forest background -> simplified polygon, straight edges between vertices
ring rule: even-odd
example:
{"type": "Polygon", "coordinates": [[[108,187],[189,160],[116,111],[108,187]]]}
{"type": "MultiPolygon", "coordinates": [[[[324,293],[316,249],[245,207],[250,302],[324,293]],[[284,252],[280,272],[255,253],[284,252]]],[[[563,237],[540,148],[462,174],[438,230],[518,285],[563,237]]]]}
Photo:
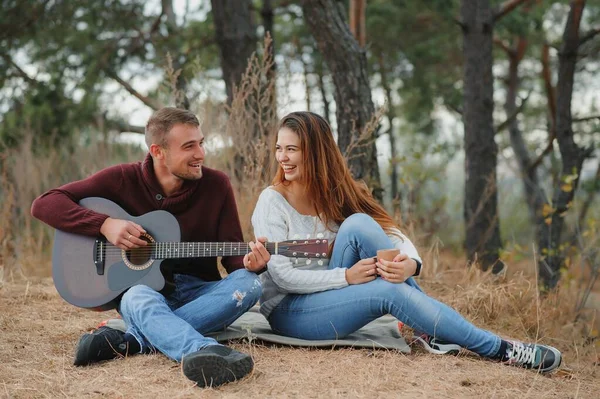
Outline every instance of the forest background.
{"type": "MultiPolygon", "coordinates": [[[[46,339],[20,349],[25,325],[60,323],[61,317],[48,319],[48,314],[68,314],[73,325],[59,328],[61,338],[55,354],[46,359],[57,371],[75,373],[68,360],[77,335],[99,318],[62,303],[50,284],[52,230],[29,216],[32,199],[51,188],[81,178],[109,165],[143,159],[146,149],[142,139],[145,122],[153,111],[167,105],[190,109],[199,115],[208,140],[206,165],[227,172],[233,182],[246,239],[253,237],[249,219],[259,192],[269,184],[273,169],[270,156],[277,120],[290,111],[310,109],[330,121],[355,178],[364,180],[418,246],[426,259],[422,281],[431,294],[458,308],[472,320],[502,334],[554,344],[566,353],[566,376],[550,387],[560,397],[576,384],[582,397],[599,387],[594,381],[598,363],[598,243],[600,226],[598,141],[600,133],[600,0],[553,1],[549,0],[433,0],[416,2],[400,0],[262,0],[169,0],[31,1],[3,0],[0,16],[0,291],[2,295],[0,327],[10,337],[2,353],[14,367],[0,374],[8,396],[29,396],[26,381],[33,381],[38,397],[62,391],[80,395],[92,387],[37,374],[44,368],[27,366],[20,359],[30,351],[45,349],[46,339]]],[[[335,363],[355,356],[377,380],[378,356],[397,367],[408,367],[391,354],[374,356],[341,351],[322,361],[321,374],[326,377],[335,363]]],[[[361,384],[318,378],[307,389],[285,386],[298,394],[333,393],[359,395],[369,392],[361,384]]],[[[434,381],[447,396],[479,395],[492,385],[499,396],[513,394],[500,384],[457,377],[458,391],[434,381]]],[[[253,348],[268,366],[282,355],[293,358],[292,350],[259,346],[253,348]]],[[[465,355],[465,371],[485,367],[501,381],[505,372],[465,355]]],[[[276,375],[258,376],[244,390],[261,383],[282,390],[276,375]]],[[[423,371],[446,363],[452,376],[456,360],[427,359],[422,362],[423,371]]],[[[536,377],[518,374],[526,394],[537,395],[536,377]]],[[[428,397],[433,382],[422,380],[408,388],[428,397]]],[[[409,393],[406,386],[391,385],[391,392],[409,393]]],[[[311,365],[311,350],[300,355],[311,365]]],[[[126,385],[125,397],[139,392],[126,385]]],[[[385,394],[388,385],[382,383],[375,391],[385,394]]]]}

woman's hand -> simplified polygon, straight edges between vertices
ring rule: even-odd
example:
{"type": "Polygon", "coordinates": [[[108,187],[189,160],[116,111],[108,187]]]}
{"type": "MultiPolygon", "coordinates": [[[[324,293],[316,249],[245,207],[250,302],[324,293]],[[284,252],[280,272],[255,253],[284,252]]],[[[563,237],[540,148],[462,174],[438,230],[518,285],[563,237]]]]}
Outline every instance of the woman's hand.
{"type": "Polygon", "coordinates": [[[263,269],[267,264],[270,259],[270,255],[264,246],[264,244],[268,239],[265,237],[258,237],[255,242],[248,242],[252,252],[246,254],[243,259],[243,264],[246,269],[252,272],[257,272],[263,269]]]}
{"type": "Polygon", "coordinates": [[[415,274],[417,265],[416,261],[411,258],[409,258],[407,254],[400,254],[394,257],[393,261],[388,261],[381,259],[376,263],[377,269],[377,273],[385,280],[394,283],[403,283],[408,278],[415,274]]]}
{"type": "Polygon", "coordinates": [[[368,282],[373,280],[377,277],[376,264],[374,258],[367,258],[359,261],[354,265],[350,268],[346,269],[345,273],[348,284],[360,284],[368,282]]]}

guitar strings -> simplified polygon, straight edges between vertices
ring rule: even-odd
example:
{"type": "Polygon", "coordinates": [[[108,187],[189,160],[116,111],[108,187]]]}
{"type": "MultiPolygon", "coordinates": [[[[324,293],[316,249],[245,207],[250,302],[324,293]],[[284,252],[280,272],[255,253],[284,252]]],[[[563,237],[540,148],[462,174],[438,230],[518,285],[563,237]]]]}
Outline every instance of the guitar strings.
{"type": "MultiPolygon", "coordinates": [[[[136,254],[165,253],[187,253],[192,252],[197,253],[210,252],[208,253],[217,252],[241,252],[246,253],[251,252],[251,248],[249,246],[241,247],[233,247],[229,248],[222,246],[215,246],[209,247],[203,246],[201,247],[197,246],[193,247],[183,246],[185,247],[180,246],[168,248],[164,246],[160,246],[149,244],[149,245],[136,248],[126,249],[124,250],[111,244],[103,244],[103,249],[96,248],[96,252],[111,253],[121,253],[122,251],[131,252],[135,252],[136,254]]],[[[266,246],[267,251],[274,250],[276,247],[266,246]]]]}
{"type": "MultiPolygon", "coordinates": [[[[136,255],[167,255],[171,256],[176,255],[181,255],[181,257],[192,254],[206,254],[210,257],[222,255],[225,256],[240,256],[252,252],[249,245],[237,247],[236,243],[212,243],[207,247],[204,243],[202,247],[193,243],[189,244],[178,242],[168,243],[170,242],[162,242],[160,243],[150,243],[146,246],[124,250],[110,243],[102,243],[103,248],[97,247],[95,251],[98,255],[101,250],[104,255],[119,255],[124,251],[129,254],[136,255]],[[168,245],[174,245],[176,248],[167,248],[168,245]]],[[[268,252],[273,252],[276,246],[272,243],[267,243],[265,246],[268,252]]],[[[322,254],[320,253],[310,252],[299,250],[298,252],[303,255],[309,255],[322,254]]]]}

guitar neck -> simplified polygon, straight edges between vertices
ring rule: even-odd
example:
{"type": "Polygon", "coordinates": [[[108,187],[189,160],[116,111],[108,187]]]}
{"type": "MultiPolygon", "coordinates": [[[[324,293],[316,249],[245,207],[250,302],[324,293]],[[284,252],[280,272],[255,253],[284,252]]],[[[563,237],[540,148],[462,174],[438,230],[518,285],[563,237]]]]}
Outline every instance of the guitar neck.
{"type": "MultiPolygon", "coordinates": [[[[203,257],[232,256],[242,256],[252,251],[248,243],[220,242],[156,242],[149,245],[152,249],[151,258],[156,259],[192,258],[203,257]]],[[[268,252],[276,255],[277,243],[266,242],[265,246],[268,252]]]]}

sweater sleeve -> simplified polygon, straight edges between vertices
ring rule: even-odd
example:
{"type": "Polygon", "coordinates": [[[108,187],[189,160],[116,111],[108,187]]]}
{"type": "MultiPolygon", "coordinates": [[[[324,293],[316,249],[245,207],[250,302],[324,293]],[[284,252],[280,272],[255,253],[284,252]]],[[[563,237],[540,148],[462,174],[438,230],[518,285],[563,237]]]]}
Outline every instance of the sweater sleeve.
{"type": "MultiPolygon", "coordinates": [[[[267,278],[271,279],[282,293],[291,293],[304,294],[341,288],[347,286],[344,268],[337,268],[329,270],[302,270],[294,268],[289,258],[281,255],[272,255],[268,265],[267,278]]],[[[252,217],[253,230],[257,236],[265,236],[271,242],[288,240],[288,231],[287,220],[291,220],[282,203],[283,199],[278,199],[277,194],[267,187],[260,196],[252,217]]]]}
{"type": "MultiPolygon", "coordinates": [[[[231,184],[228,178],[224,177],[224,181],[223,184],[227,186],[223,205],[220,212],[219,218],[218,235],[217,240],[221,242],[243,242],[244,240],[237,209],[235,198],[231,184]]],[[[228,273],[231,273],[236,270],[243,268],[243,256],[229,256],[221,258],[221,263],[228,273]]]]}
{"type": "Polygon", "coordinates": [[[50,190],[34,200],[31,210],[31,215],[52,227],[71,233],[92,236],[98,236],[102,225],[109,216],[84,208],[78,204],[80,200],[89,197],[110,197],[110,193],[118,192],[123,184],[123,173],[121,165],[117,165],[100,171],[85,179],[67,184],[55,189],[50,190]]]}
{"type": "Polygon", "coordinates": [[[415,259],[422,263],[422,259],[420,257],[416,248],[413,244],[408,237],[401,233],[401,231],[396,229],[395,232],[397,234],[392,234],[388,235],[390,238],[395,248],[399,249],[401,253],[407,254],[409,258],[415,259]]]}

